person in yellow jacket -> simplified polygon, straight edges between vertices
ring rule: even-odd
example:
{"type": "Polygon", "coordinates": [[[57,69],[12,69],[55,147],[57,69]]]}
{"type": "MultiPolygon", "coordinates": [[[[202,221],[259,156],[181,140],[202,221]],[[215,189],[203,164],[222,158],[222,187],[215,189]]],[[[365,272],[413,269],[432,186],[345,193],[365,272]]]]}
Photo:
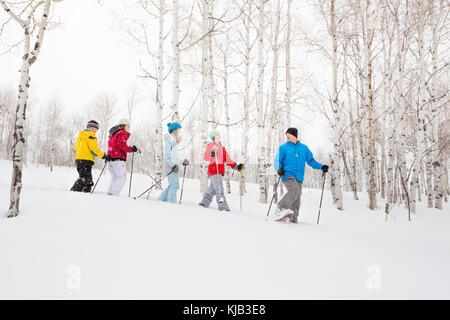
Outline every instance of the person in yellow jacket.
{"type": "Polygon", "coordinates": [[[98,141],[96,135],[95,135],[99,128],[98,121],[92,120],[87,123],[87,129],[80,132],[77,139],[74,149],[76,153],[76,165],[79,177],[75,182],[70,191],[83,192],[89,193],[93,185],[94,185],[92,177],[92,168],[96,156],[107,161],[110,160],[110,156],[100,150],[98,146],[98,141]]]}

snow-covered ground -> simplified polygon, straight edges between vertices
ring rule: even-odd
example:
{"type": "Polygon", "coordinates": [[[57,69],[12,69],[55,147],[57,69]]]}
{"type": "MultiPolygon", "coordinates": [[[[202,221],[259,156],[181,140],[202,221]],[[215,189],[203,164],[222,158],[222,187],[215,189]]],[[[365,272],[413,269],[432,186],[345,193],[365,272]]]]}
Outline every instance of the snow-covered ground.
{"type": "MultiPolygon", "coordinates": [[[[360,194],[361,201],[353,201],[350,193],[344,195],[345,211],[341,212],[332,206],[330,193],[325,191],[320,223],[315,225],[321,190],[304,189],[299,225],[291,225],[264,221],[268,205],[258,204],[257,185],[250,185],[240,213],[237,184],[232,185],[232,194],[227,196],[232,212],[219,214],[214,201],[209,210],[196,205],[201,200],[198,181],[186,180],[182,206],[155,202],[160,190],[153,191],[148,199],[127,199],[128,184],[118,199],[104,194],[109,182],[109,172],[101,178],[95,194],[81,194],[68,191],[77,175],[74,168],[57,168],[51,173],[47,168],[31,165],[25,168],[20,217],[6,220],[11,172],[10,162],[0,160],[0,298],[25,298],[98,299],[102,298],[139,299],[340,299],[383,299],[450,298],[450,211],[447,206],[443,211],[428,209],[421,202],[410,223],[405,208],[394,208],[392,216],[386,223],[380,199],[378,211],[368,211],[366,194],[360,194]]],[[[140,193],[151,184],[150,178],[134,174],[133,179],[133,195],[140,193]]],[[[100,170],[94,170],[94,181],[98,176],[100,170]]]]}

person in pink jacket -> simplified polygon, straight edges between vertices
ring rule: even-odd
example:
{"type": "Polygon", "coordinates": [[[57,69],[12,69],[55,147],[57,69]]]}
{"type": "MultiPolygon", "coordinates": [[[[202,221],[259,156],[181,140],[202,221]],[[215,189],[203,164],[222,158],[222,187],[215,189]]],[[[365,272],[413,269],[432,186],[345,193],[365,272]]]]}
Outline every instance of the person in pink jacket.
{"type": "Polygon", "coordinates": [[[135,152],[139,149],[134,145],[131,147],[127,145],[127,141],[130,135],[129,131],[129,121],[126,119],[121,119],[119,124],[110,129],[110,134],[108,142],[108,155],[112,156],[108,164],[111,175],[111,182],[107,194],[117,196],[118,197],[126,182],[126,167],[127,153],[135,152]]]}
{"type": "Polygon", "coordinates": [[[221,177],[224,173],[225,164],[239,171],[243,168],[243,164],[236,165],[220,142],[220,134],[217,130],[211,131],[210,137],[213,142],[209,143],[206,148],[204,155],[204,160],[209,162],[208,169],[208,175],[210,182],[208,190],[199,204],[200,206],[209,207],[215,194],[219,211],[231,211],[226,200],[221,177]]]}

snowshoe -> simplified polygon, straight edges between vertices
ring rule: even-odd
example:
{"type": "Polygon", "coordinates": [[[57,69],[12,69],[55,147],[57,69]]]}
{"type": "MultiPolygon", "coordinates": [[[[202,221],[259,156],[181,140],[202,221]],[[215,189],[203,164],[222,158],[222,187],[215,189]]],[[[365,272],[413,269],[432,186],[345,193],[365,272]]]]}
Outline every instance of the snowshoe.
{"type": "Polygon", "coordinates": [[[292,211],[288,209],[279,209],[277,206],[275,214],[273,215],[273,219],[274,221],[283,222],[291,222],[295,217],[292,211]]]}
{"type": "Polygon", "coordinates": [[[290,223],[292,222],[294,218],[294,214],[292,213],[288,213],[286,214],[280,218],[276,219],[275,221],[281,222],[285,222],[290,223]]]}

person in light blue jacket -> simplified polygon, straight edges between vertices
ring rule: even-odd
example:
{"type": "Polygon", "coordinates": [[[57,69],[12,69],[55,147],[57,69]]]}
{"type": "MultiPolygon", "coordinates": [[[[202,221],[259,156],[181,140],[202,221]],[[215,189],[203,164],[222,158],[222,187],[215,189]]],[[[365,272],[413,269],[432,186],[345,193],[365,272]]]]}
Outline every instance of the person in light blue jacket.
{"type": "Polygon", "coordinates": [[[315,160],[312,153],[307,146],[301,143],[298,139],[298,130],[295,128],[289,128],[286,132],[286,136],[287,142],[280,146],[274,161],[274,166],[276,170],[287,190],[286,194],[278,203],[273,219],[277,221],[285,221],[297,223],[299,210],[301,201],[302,184],[304,179],[305,166],[306,162],[312,168],[326,172],[328,171],[328,166],[321,164],[315,160]]]}
{"type": "Polygon", "coordinates": [[[180,132],[181,128],[181,124],[175,123],[167,123],[169,134],[164,135],[165,143],[164,154],[163,175],[168,175],[168,179],[169,185],[160,195],[157,200],[172,203],[176,203],[177,193],[178,188],[179,190],[179,177],[178,173],[179,165],[188,165],[189,161],[186,159],[181,159],[178,152],[178,145],[181,140],[180,132]]]}

